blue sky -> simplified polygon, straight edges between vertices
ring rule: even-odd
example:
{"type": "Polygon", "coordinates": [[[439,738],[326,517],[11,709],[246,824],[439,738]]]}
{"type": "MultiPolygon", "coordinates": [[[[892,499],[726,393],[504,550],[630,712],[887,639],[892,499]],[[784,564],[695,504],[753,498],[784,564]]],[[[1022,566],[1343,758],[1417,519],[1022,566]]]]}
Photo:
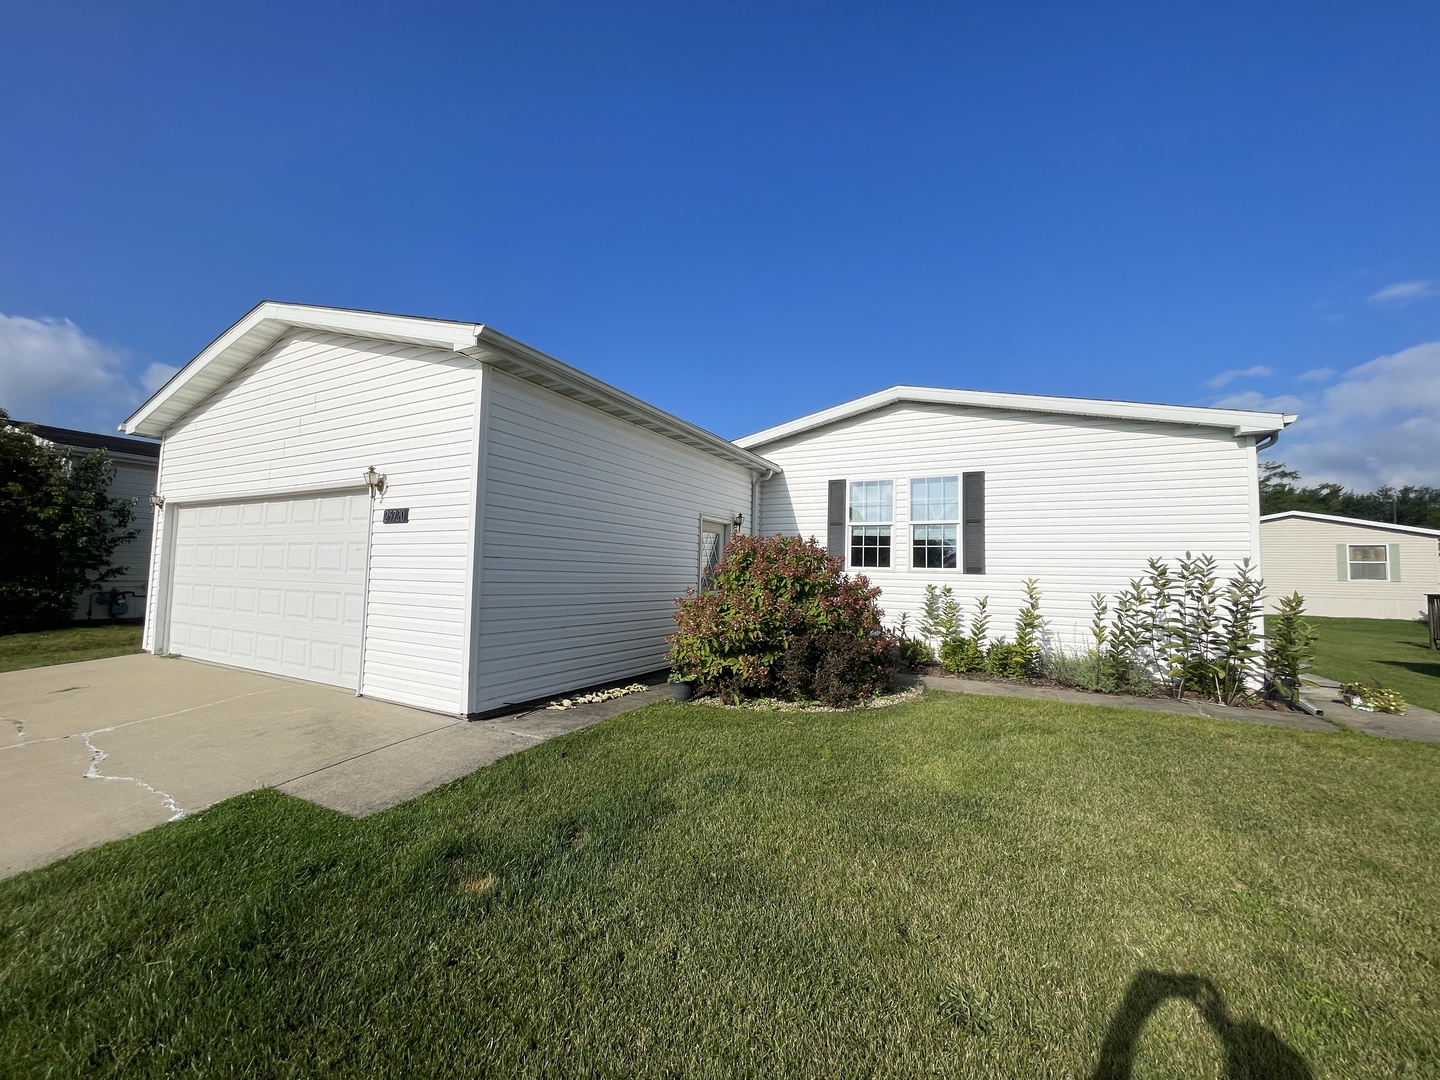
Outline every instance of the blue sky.
{"type": "Polygon", "coordinates": [[[0,15],[0,207],[0,404],[26,419],[103,429],[117,423],[168,368],[183,363],[263,297],[482,321],[730,438],[897,383],[1200,404],[1231,403],[1303,413],[1275,452],[1316,480],[1440,483],[1440,6],[1429,4],[894,4],[674,3],[318,5],[82,4],[8,4],[0,15]]]}

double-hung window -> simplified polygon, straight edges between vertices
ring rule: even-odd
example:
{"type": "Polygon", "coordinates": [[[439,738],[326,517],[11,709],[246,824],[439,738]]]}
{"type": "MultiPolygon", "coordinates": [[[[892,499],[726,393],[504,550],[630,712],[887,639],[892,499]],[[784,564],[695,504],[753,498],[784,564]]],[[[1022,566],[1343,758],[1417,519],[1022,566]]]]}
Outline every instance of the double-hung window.
{"type": "Polygon", "coordinates": [[[1348,545],[1349,580],[1389,580],[1388,549],[1386,545],[1353,545],[1348,545]]]}
{"type": "Polygon", "coordinates": [[[960,518],[959,476],[912,478],[910,505],[912,552],[912,567],[918,569],[956,569],[958,561],[958,529],[960,518]]]}
{"type": "Polygon", "coordinates": [[[893,520],[893,480],[855,481],[850,483],[848,516],[850,532],[850,566],[855,567],[887,568],[891,566],[891,536],[893,520]]]}

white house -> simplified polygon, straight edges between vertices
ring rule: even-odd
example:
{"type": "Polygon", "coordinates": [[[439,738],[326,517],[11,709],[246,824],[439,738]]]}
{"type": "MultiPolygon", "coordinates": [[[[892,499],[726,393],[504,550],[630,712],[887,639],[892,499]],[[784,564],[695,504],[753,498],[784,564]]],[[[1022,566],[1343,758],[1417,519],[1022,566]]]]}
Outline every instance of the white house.
{"type": "Polygon", "coordinates": [[[1291,511],[1263,517],[1261,527],[1261,543],[1267,569],[1267,605],[1271,611],[1279,598],[1297,591],[1306,598],[1306,613],[1318,616],[1413,620],[1426,615],[1426,594],[1440,593],[1440,530],[1395,525],[1300,511],[1291,511]]]}
{"type": "Polygon", "coordinates": [[[702,552],[718,553],[729,531],[751,520],[755,481],[775,469],[766,459],[663,412],[483,325],[267,302],[254,309],[181,370],[123,425],[123,430],[163,439],[144,648],[344,686],[377,698],[451,714],[474,715],[560,691],[664,667],[674,598],[700,581],[702,552]]]}
{"type": "Polygon", "coordinates": [[[884,590],[879,601],[891,623],[902,612],[919,613],[927,584],[951,585],[969,615],[981,596],[990,597],[991,637],[1012,636],[1026,578],[1038,579],[1048,644],[1072,651],[1086,647],[1092,594],[1114,596],[1145,571],[1148,558],[1207,553],[1218,558],[1222,574],[1247,557],[1259,569],[1261,556],[1257,456],[1296,417],[1283,414],[898,386],[737,440],[737,445],[762,454],[782,470],[762,483],[759,530],[816,537],[884,590]]]}
{"type": "Polygon", "coordinates": [[[77,595],[73,616],[78,621],[140,618],[144,610],[144,597],[148,584],[152,517],[148,500],[156,485],[159,444],[150,441],[37,424],[28,424],[34,437],[44,443],[71,453],[86,455],[102,450],[113,463],[114,475],[107,493],[111,498],[134,500],[135,515],[130,528],[138,533],[135,538],[118,545],[110,561],[123,572],[96,588],[77,595]]]}

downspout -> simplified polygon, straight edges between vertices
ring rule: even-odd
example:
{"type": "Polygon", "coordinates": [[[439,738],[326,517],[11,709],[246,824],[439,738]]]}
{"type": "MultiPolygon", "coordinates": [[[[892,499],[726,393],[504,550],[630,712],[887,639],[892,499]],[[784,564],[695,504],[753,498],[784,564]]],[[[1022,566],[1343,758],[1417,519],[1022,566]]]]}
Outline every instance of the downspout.
{"type": "Polygon", "coordinates": [[[760,522],[761,502],[761,485],[774,476],[778,470],[768,469],[762,477],[757,473],[752,473],[751,525],[751,536],[761,536],[760,522]]]}
{"type": "Polygon", "coordinates": [[[1277,443],[1280,434],[1279,430],[1271,433],[1263,439],[1256,442],[1255,449],[1257,453],[1268,449],[1277,443]]]}

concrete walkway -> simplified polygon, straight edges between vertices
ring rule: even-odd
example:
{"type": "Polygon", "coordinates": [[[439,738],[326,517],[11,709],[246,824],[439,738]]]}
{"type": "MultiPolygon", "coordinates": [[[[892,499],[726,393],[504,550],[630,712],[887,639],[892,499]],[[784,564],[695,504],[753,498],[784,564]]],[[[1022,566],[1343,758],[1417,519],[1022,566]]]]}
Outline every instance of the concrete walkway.
{"type": "Polygon", "coordinates": [[[247,791],[269,786],[353,816],[363,816],[407,800],[519,750],[669,695],[664,687],[566,711],[533,711],[472,723],[355,696],[344,690],[185,660],[133,655],[0,674],[0,877],[41,866],[83,848],[128,836],[247,791]]]}
{"type": "Polygon", "coordinates": [[[909,684],[919,682],[931,689],[960,693],[1023,698],[1201,716],[1321,732],[1332,732],[1348,728],[1379,737],[1440,744],[1440,714],[1411,704],[1402,716],[1357,711],[1344,704],[1339,695],[1340,683],[1307,675],[1304,698],[1325,714],[1323,719],[1299,712],[1232,707],[1188,699],[1179,701],[1169,698],[1142,698],[1012,683],[972,680],[951,676],[909,676],[909,684]]]}
{"type": "Polygon", "coordinates": [[[1414,705],[1408,705],[1403,716],[1357,710],[1345,704],[1340,693],[1341,683],[1316,676],[1304,676],[1302,696],[1323,712],[1326,719],[1340,726],[1350,728],[1379,737],[1440,744],[1440,713],[1414,705]]]}

